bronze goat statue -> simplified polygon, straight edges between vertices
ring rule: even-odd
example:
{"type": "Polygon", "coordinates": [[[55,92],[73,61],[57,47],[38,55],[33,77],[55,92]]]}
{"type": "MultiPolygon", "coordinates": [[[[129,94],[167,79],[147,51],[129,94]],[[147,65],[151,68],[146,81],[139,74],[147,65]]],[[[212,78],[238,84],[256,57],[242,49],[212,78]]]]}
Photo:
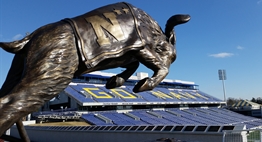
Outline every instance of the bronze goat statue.
{"type": "Polygon", "coordinates": [[[171,63],[175,61],[176,57],[176,50],[175,46],[176,40],[175,34],[173,29],[176,25],[185,23],[190,20],[190,15],[175,15],[170,17],[167,21],[164,32],[157,23],[157,22],[142,10],[124,2],[101,7],[92,11],[76,17],[64,19],[60,21],[43,26],[33,32],[20,40],[12,42],[0,42],[0,47],[6,51],[15,54],[11,68],[0,92],[0,136],[9,128],[23,117],[39,109],[45,102],[50,100],[67,87],[73,77],[89,72],[119,67],[127,68],[126,70],[119,74],[110,78],[105,87],[109,89],[121,86],[136,70],[141,63],[154,72],[152,78],[145,78],[138,82],[133,88],[133,92],[138,92],[151,90],[159,84],[168,74],[171,63]]]}

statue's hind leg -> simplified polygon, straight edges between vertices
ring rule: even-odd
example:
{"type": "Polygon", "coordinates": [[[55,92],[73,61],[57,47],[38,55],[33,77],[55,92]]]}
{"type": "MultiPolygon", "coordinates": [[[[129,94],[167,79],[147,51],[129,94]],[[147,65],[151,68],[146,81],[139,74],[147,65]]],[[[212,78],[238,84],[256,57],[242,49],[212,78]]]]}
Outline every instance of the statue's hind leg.
{"type": "MultiPolygon", "coordinates": [[[[24,66],[25,58],[18,54],[16,54],[13,59],[12,64],[5,81],[0,90],[0,98],[3,97],[9,93],[20,81],[21,80],[24,69],[24,66]]],[[[28,142],[30,141],[26,132],[24,128],[23,124],[21,120],[20,119],[17,123],[16,121],[16,125],[19,131],[20,137],[24,140],[22,141],[28,142]]]]}
{"type": "Polygon", "coordinates": [[[113,76],[107,81],[106,86],[107,89],[111,89],[113,88],[122,86],[127,79],[136,71],[139,66],[139,62],[137,61],[135,61],[131,63],[120,67],[126,68],[126,70],[121,73],[116,75],[117,76],[113,76]]]}
{"type": "Polygon", "coordinates": [[[0,135],[1,135],[16,122],[21,118],[39,109],[43,105],[45,101],[48,101],[54,97],[64,89],[70,82],[73,77],[74,72],[77,70],[78,64],[78,57],[73,36],[68,37],[65,33],[63,38],[56,38],[56,40],[50,41],[52,46],[48,47],[44,47],[43,43],[36,43],[41,46],[33,49],[32,45],[31,53],[28,57],[26,66],[25,70],[25,74],[20,83],[6,96],[0,99],[0,113],[1,111],[0,120],[0,135]],[[41,53],[37,52],[39,48],[41,49],[41,47],[45,48],[45,51],[41,50],[41,53]]]}
{"type": "Polygon", "coordinates": [[[24,68],[24,64],[25,60],[24,59],[21,55],[17,54],[16,54],[13,59],[12,64],[10,68],[5,81],[2,86],[0,90],[0,98],[3,97],[9,93],[18,83],[21,80],[24,68]]]}

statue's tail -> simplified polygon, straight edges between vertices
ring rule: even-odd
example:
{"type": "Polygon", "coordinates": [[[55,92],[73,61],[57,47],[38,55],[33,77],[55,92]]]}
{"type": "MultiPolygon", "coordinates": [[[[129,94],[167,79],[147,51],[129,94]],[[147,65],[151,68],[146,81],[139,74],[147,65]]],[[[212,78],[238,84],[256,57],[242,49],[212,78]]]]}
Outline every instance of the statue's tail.
{"type": "Polygon", "coordinates": [[[23,49],[26,44],[31,39],[31,35],[33,35],[31,34],[29,35],[28,35],[25,37],[23,39],[11,42],[0,42],[0,47],[6,51],[10,53],[14,53],[14,54],[18,52],[23,49]]]}
{"type": "Polygon", "coordinates": [[[174,15],[170,17],[167,21],[165,29],[165,34],[168,40],[171,41],[172,44],[174,44],[175,37],[173,29],[176,25],[183,24],[189,21],[190,19],[190,15],[189,15],[177,14],[179,15],[174,15]]]}

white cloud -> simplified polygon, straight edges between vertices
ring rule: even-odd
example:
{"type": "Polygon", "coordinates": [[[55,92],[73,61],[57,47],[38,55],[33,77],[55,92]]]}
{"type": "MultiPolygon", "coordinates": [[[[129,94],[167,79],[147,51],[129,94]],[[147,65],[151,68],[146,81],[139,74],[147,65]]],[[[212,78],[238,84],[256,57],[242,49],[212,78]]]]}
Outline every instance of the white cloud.
{"type": "Polygon", "coordinates": [[[241,46],[239,46],[235,47],[239,50],[243,50],[245,48],[241,46]]]}
{"type": "Polygon", "coordinates": [[[223,58],[230,57],[234,55],[233,53],[221,52],[223,53],[212,54],[208,55],[211,57],[218,58],[223,58]]]}
{"type": "Polygon", "coordinates": [[[256,2],[258,3],[256,4],[260,4],[262,1],[262,0],[260,0],[256,2]]]}
{"type": "Polygon", "coordinates": [[[18,34],[16,35],[11,39],[15,40],[18,40],[22,38],[24,36],[22,34],[18,34]]]}

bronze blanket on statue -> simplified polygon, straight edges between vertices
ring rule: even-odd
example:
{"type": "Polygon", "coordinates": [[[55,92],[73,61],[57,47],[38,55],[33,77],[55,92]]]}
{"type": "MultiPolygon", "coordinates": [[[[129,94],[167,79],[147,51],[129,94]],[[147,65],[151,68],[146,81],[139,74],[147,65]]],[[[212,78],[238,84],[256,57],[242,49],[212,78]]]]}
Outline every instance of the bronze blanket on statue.
{"type": "Polygon", "coordinates": [[[74,30],[76,37],[80,54],[81,52],[82,61],[84,61],[87,67],[90,68],[96,65],[100,62],[106,59],[114,57],[118,57],[131,50],[140,50],[144,44],[142,40],[140,32],[138,28],[136,14],[135,16],[133,6],[127,3],[116,3],[99,8],[79,16],[72,18],[68,18],[63,20],[70,23],[74,30]]]}

